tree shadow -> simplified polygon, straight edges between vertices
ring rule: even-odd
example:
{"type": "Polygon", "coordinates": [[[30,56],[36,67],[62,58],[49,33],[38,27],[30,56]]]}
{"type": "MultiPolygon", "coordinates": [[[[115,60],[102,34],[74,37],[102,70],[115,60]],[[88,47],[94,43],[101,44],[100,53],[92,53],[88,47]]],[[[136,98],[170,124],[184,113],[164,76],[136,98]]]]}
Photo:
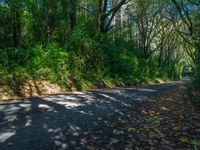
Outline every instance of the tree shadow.
{"type": "Polygon", "coordinates": [[[118,149],[124,149],[124,144],[129,138],[127,132],[125,136],[123,136],[113,133],[113,130],[128,130],[123,127],[131,125],[137,128],[136,124],[138,119],[144,117],[140,110],[144,103],[145,99],[146,98],[138,96],[139,95],[152,93],[152,90],[131,88],[127,89],[120,88],[111,90],[107,89],[97,91],[79,92],[75,94],[61,95],[56,95],[48,97],[27,99],[24,99],[7,103],[0,104],[0,149],[5,150],[23,150],[28,149],[37,150],[86,149],[98,149],[102,148],[107,149],[111,148],[118,149]],[[114,138],[118,138],[120,142],[113,142],[114,138]],[[129,115],[133,115],[130,119],[129,115]]]}

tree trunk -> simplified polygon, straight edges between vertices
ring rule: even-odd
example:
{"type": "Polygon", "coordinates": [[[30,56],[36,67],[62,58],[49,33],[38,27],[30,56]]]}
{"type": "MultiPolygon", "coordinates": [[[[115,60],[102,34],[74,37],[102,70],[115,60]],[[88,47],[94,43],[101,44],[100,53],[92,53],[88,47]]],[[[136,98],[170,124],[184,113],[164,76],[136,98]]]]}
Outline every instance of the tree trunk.
{"type": "Polygon", "coordinates": [[[76,0],[70,0],[70,12],[69,16],[70,22],[71,30],[72,32],[75,28],[77,20],[77,15],[76,4],[76,0]]]}
{"type": "Polygon", "coordinates": [[[21,26],[20,17],[20,13],[18,9],[17,8],[13,8],[12,10],[13,16],[13,20],[14,18],[13,23],[13,33],[14,47],[20,47],[21,43],[21,26]]]}

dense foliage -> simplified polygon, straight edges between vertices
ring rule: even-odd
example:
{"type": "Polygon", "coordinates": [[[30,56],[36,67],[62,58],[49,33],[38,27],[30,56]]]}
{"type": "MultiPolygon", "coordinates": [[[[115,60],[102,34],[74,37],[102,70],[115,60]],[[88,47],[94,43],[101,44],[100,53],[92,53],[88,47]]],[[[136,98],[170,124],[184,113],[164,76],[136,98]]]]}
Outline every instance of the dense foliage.
{"type": "MultiPolygon", "coordinates": [[[[184,38],[177,32],[182,29],[186,30],[183,20],[175,9],[175,5],[171,2],[165,1],[127,0],[102,0],[98,1],[88,0],[58,0],[6,0],[0,2],[0,84],[5,86],[13,90],[15,94],[22,95],[21,91],[26,83],[38,81],[44,81],[53,83],[57,83],[67,90],[73,90],[70,85],[73,84],[73,88],[80,89],[87,89],[92,86],[110,86],[114,84],[132,84],[145,81],[154,80],[159,78],[166,79],[181,79],[183,74],[188,74],[200,69],[196,65],[200,61],[194,61],[195,52],[191,52],[195,47],[185,43],[184,38]]],[[[197,71],[197,79],[200,73],[197,71]]],[[[198,87],[200,82],[198,80],[198,87]]]]}
{"type": "Polygon", "coordinates": [[[176,8],[181,19],[183,23],[184,29],[179,29],[178,32],[186,43],[191,47],[193,48],[189,50],[188,51],[186,46],[186,50],[188,54],[188,55],[193,56],[190,58],[192,58],[194,66],[194,78],[192,83],[188,86],[187,91],[188,96],[192,99],[194,106],[198,109],[200,109],[200,62],[200,32],[199,28],[200,22],[199,17],[200,19],[200,2],[196,0],[188,0],[181,2],[183,1],[177,0],[172,0],[172,1],[176,7],[176,8]]]}

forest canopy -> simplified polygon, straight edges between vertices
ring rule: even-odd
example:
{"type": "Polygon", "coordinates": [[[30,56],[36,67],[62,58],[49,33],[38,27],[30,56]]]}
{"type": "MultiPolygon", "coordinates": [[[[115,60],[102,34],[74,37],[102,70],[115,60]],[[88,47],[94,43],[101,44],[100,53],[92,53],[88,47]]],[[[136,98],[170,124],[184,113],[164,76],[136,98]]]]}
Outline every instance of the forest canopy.
{"type": "Polygon", "coordinates": [[[87,89],[93,87],[132,84],[160,79],[180,79],[185,75],[191,75],[195,78],[194,89],[200,89],[200,51],[200,44],[199,40],[200,34],[199,28],[200,18],[200,4],[198,0],[98,0],[0,0],[0,84],[18,95],[23,95],[23,89],[28,84],[41,82],[56,83],[66,90],[83,89],[87,89]]]}

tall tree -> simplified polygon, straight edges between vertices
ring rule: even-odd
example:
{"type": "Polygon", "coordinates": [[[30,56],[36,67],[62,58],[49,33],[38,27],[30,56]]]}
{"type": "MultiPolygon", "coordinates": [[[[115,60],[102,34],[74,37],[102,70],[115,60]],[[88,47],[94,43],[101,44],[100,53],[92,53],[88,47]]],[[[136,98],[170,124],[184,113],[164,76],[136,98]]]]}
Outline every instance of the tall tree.
{"type": "Polygon", "coordinates": [[[77,19],[77,1],[75,0],[70,0],[70,10],[69,14],[70,22],[71,30],[73,31],[76,25],[77,19]]]}
{"type": "Polygon", "coordinates": [[[138,45],[140,50],[142,51],[142,55],[147,59],[159,49],[163,43],[159,42],[162,40],[158,40],[160,33],[164,30],[170,26],[170,22],[165,19],[164,16],[165,11],[164,8],[165,7],[164,3],[159,2],[155,1],[137,0],[136,1],[133,5],[134,5],[132,10],[129,14],[134,20],[136,22],[137,30],[136,29],[137,35],[138,45]]]}
{"type": "Polygon", "coordinates": [[[22,33],[21,18],[21,1],[14,0],[10,0],[9,2],[8,0],[8,4],[10,8],[13,20],[12,25],[13,23],[13,38],[14,46],[16,47],[20,47],[20,46],[22,43],[21,39],[22,33]]]}
{"type": "Polygon", "coordinates": [[[124,5],[131,1],[129,0],[118,0],[114,3],[112,4],[114,5],[111,5],[111,1],[109,0],[99,0],[98,3],[98,13],[97,17],[98,23],[99,28],[102,33],[106,33],[111,29],[112,29],[113,26],[111,25],[114,18],[117,13],[123,5],[124,5]]]}

